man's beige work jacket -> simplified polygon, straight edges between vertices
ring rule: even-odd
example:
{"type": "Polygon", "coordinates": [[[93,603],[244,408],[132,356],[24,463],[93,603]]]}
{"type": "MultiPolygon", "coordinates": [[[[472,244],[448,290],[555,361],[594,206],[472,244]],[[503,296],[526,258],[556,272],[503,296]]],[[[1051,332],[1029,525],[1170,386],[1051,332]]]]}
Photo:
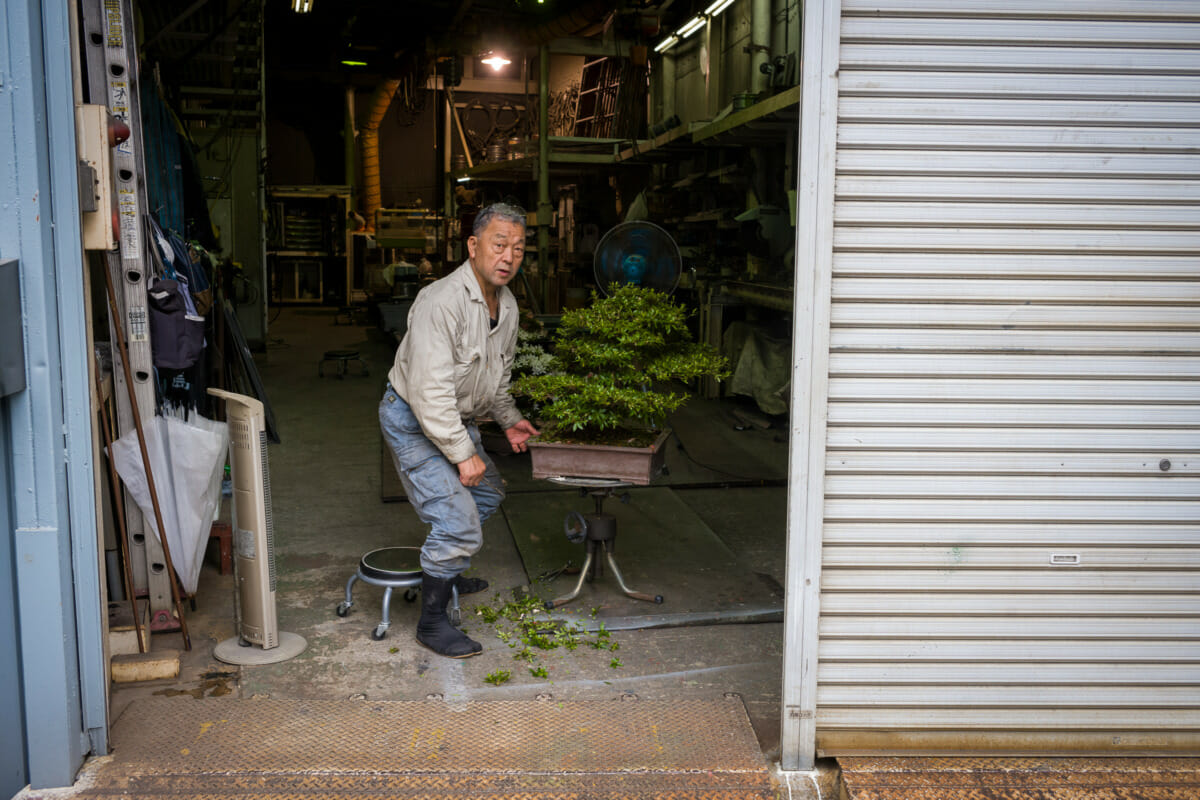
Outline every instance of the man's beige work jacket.
{"type": "Polygon", "coordinates": [[[452,273],[420,290],[409,313],[407,332],[399,346],[388,378],[395,392],[408,403],[426,435],[454,465],[475,455],[475,446],[467,433],[466,422],[488,414],[506,429],[523,419],[508,392],[518,328],[518,304],[508,287],[498,288],[499,316],[495,329],[490,327],[488,307],[469,259],[452,273]]]}

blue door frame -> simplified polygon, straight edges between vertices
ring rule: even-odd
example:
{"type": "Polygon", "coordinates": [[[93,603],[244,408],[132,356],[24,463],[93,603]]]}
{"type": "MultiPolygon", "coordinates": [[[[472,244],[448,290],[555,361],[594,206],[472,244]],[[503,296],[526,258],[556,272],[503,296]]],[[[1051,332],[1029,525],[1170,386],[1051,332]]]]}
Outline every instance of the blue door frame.
{"type": "Polygon", "coordinates": [[[107,752],[107,673],[103,653],[99,546],[97,541],[87,326],[76,163],[73,53],[77,51],[71,16],[74,3],[57,0],[0,0],[0,258],[19,261],[25,388],[0,400],[0,518],[5,551],[0,560],[0,645],[13,655],[11,662],[0,661],[0,679],[10,667],[16,671],[16,696],[0,696],[0,711],[14,711],[22,725],[5,725],[0,739],[7,754],[20,753],[25,772],[16,776],[0,761],[0,780],[24,780],[35,788],[71,785],[87,754],[107,752]]]}
{"type": "MultiPolygon", "coordinates": [[[[16,611],[15,577],[12,546],[0,547],[0,714],[6,719],[24,719],[23,697],[20,690],[21,678],[16,611]]],[[[26,764],[26,742],[23,726],[8,725],[0,735],[0,796],[10,796],[28,783],[26,764]]],[[[12,487],[8,466],[8,457],[0,458],[0,525],[4,531],[12,530],[12,487]]],[[[8,453],[8,414],[6,402],[0,398],[0,453],[8,453]]]]}

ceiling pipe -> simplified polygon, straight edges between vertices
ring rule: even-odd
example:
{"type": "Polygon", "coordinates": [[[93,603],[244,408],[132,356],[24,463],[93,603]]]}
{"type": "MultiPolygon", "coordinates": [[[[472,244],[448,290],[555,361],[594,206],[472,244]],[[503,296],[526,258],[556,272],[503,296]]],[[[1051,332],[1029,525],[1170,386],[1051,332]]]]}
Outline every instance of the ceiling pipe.
{"type": "Polygon", "coordinates": [[[359,139],[356,127],[356,96],[354,86],[345,86],[344,91],[344,98],[345,104],[343,124],[343,153],[345,182],[350,188],[351,200],[350,209],[360,214],[360,186],[358,174],[359,152],[359,139]]]}
{"type": "Polygon", "coordinates": [[[673,54],[669,52],[664,52],[661,57],[658,72],[660,83],[661,108],[659,120],[667,120],[676,114],[676,60],[673,54]]]}
{"type": "Polygon", "coordinates": [[[368,115],[360,131],[362,182],[362,212],[368,231],[374,231],[376,213],[381,206],[380,169],[378,138],[378,130],[400,84],[399,79],[389,79],[378,85],[374,91],[369,102],[368,115]]]}
{"type": "Polygon", "coordinates": [[[762,69],[768,63],[770,56],[771,32],[771,0],[752,0],[751,13],[750,69],[750,90],[757,95],[766,91],[769,85],[769,76],[762,69]]]}

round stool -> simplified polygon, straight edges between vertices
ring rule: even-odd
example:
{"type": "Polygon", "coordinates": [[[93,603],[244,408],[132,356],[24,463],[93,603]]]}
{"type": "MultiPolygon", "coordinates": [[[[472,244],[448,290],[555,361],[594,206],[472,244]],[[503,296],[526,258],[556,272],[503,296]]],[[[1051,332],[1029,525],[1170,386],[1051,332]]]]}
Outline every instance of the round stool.
{"type": "MultiPolygon", "coordinates": [[[[336,607],[338,617],[345,617],[354,605],[352,590],[355,583],[360,580],[371,585],[384,587],[381,622],[372,630],[371,639],[378,641],[384,638],[390,625],[390,605],[393,589],[405,588],[404,599],[410,603],[414,600],[423,578],[419,560],[420,547],[387,547],[370,551],[361,557],[356,573],[346,583],[345,600],[336,607]]],[[[461,618],[457,590],[453,585],[448,613],[452,625],[459,625],[461,618]]]]}
{"type": "Polygon", "coordinates": [[[345,349],[325,351],[323,357],[318,366],[318,376],[323,378],[323,367],[326,362],[331,361],[335,362],[337,369],[336,377],[340,379],[344,378],[348,371],[349,362],[357,362],[361,370],[360,374],[365,378],[368,374],[368,369],[357,350],[345,349]]]}

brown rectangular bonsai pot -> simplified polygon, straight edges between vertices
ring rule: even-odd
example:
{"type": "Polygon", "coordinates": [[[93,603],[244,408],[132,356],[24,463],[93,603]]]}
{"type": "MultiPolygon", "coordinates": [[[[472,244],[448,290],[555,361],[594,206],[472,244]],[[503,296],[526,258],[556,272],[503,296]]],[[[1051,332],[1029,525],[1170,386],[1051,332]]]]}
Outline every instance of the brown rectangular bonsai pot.
{"type": "Polygon", "coordinates": [[[661,473],[665,458],[665,443],[671,432],[665,427],[655,441],[648,447],[629,447],[606,445],[594,445],[530,441],[529,446],[532,463],[532,476],[537,479],[561,477],[578,477],[617,480],[637,485],[647,485],[661,473]]]}

